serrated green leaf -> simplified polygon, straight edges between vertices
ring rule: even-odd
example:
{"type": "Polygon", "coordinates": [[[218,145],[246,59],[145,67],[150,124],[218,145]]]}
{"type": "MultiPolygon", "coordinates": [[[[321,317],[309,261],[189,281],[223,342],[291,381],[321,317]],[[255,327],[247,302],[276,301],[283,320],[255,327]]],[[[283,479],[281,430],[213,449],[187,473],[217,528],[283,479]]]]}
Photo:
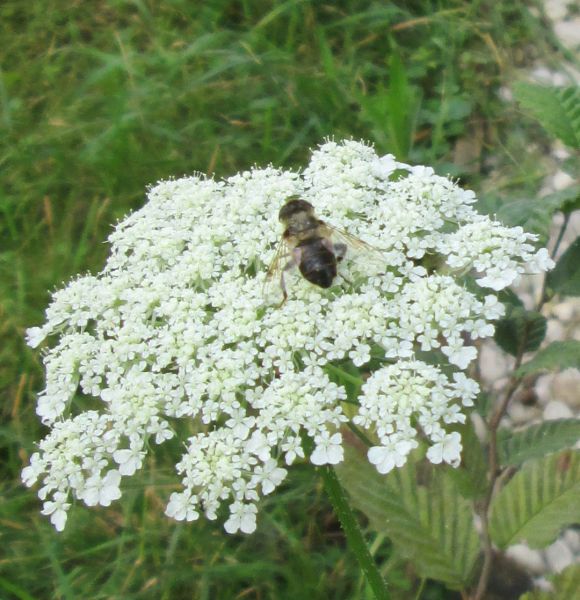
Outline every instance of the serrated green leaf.
{"type": "Polygon", "coordinates": [[[501,199],[497,197],[488,198],[487,203],[481,212],[486,212],[496,216],[500,221],[509,226],[520,226],[525,230],[539,236],[538,245],[545,246],[549,237],[553,214],[557,212],[570,213],[580,208],[580,185],[575,185],[539,198],[507,199],[501,199]]]}
{"type": "Polygon", "coordinates": [[[507,304],[506,316],[496,323],[494,339],[501,348],[508,353],[515,356],[522,350],[526,352],[534,351],[538,349],[546,334],[547,321],[541,314],[535,311],[526,311],[523,307],[507,304]]]}
{"type": "Polygon", "coordinates": [[[555,600],[553,595],[551,592],[547,592],[542,590],[536,590],[526,593],[518,598],[520,600],[555,600]]]}
{"type": "Polygon", "coordinates": [[[453,426],[449,429],[460,433],[462,442],[461,463],[457,468],[450,467],[445,467],[448,476],[456,482],[459,491],[463,497],[473,499],[482,497],[485,493],[487,489],[487,461],[484,449],[475,431],[472,421],[468,418],[466,423],[453,426]]]}
{"type": "Polygon", "coordinates": [[[554,211],[549,204],[537,199],[519,199],[505,202],[497,212],[497,216],[502,223],[509,226],[521,226],[524,230],[538,235],[540,244],[544,245],[549,235],[552,216],[554,211]]]}
{"type": "Polygon", "coordinates": [[[504,202],[504,198],[495,192],[480,192],[474,206],[479,213],[492,217],[497,214],[504,202]]]}
{"type": "Polygon", "coordinates": [[[555,212],[570,213],[580,208],[580,185],[575,185],[540,198],[517,199],[504,201],[495,213],[501,222],[510,226],[520,226],[527,231],[539,235],[539,245],[545,245],[549,236],[553,216],[555,212]]]}
{"type": "Polygon", "coordinates": [[[578,597],[578,590],[580,590],[580,564],[572,564],[560,573],[549,578],[553,586],[553,591],[549,592],[539,591],[540,590],[527,593],[520,597],[520,600],[571,600],[578,597]]]}
{"type": "Polygon", "coordinates": [[[570,147],[580,149],[580,91],[578,87],[561,88],[549,87],[521,82],[514,85],[513,89],[515,98],[521,105],[524,110],[539,121],[546,131],[558,138],[570,147]]]}
{"type": "Polygon", "coordinates": [[[505,304],[509,304],[515,306],[523,307],[523,303],[521,299],[517,295],[514,291],[509,288],[505,288],[497,293],[497,297],[499,301],[505,304]]]}
{"type": "Polygon", "coordinates": [[[556,600],[568,600],[574,598],[574,595],[577,594],[580,589],[580,564],[573,564],[555,576],[551,578],[556,596],[556,600]]]}
{"type": "Polygon", "coordinates": [[[548,273],[547,282],[547,287],[556,292],[563,295],[580,296],[580,237],[578,237],[564,253],[557,262],[556,266],[552,271],[548,273]]]}
{"type": "Polygon", "coordinates": [[[560,211],[564,213],[570,213],[580,208],[580,185],[575,185],[542,197],[540,201],[547,205],[552,212],[556,211],[560,211]]]}
{"type": "Polygon", "coordinates": [[[563,527],[580,521],[580,452],[574,451],[565,452],[548,456],[538,460],[528,462],[506,485],[494,499],[491,506],[490,533],[493,542],[503,549],[513,544],[524,542],[533,548],[542,548],[553,542],[563,527]]]}
{"type": "Polygon", "coordinates": [[[540,371],[556,371],[568,368],[575,368],[580,369],[580,341],[574,340],[553,342],[541,350],[529,361],[521,366],[516,372],[517,376],[522,377],[540,371]]]}
{"type": "MultiPolygon", "coordinates": [[[[413,560],[413,565],[423,577],[439,580],[456,589],[463,588],[468,584],[479,552],[479,539],[473,524],[473,516],[470,503],[460,495],[454,482],[440,469],[432,469],[428,486],[418,484],[415,465],[409,460],[405,466],[386,475],[380,475],[368,461],[364,453],[346,444],[345,451],[345,461],[336,467],[339,479],[348,492],[354,505],[368,517],[372,528],[387,535],[400,553],[413,560]]],[[[421,472],[423,477],[429,474],[426,470],[421,472]]]]}
{"type": "Polygon", "coordinates": [[[560,100],[565,112],[569,119],[571,129],[573,130],[577,143],[576,148],[580,149],[580,86],[572,86],[564,88],[557,88],[556,93],[560,100]]]}
{"type": "Polygon", "coordinates": [[[580,439],[580,419],[559,419],[531,426],[522,431],[519,431],[501,439],[498,446],[500,464],[517,466],[527,460],[542,457],[550,453],[574,446],[580,439]]]}

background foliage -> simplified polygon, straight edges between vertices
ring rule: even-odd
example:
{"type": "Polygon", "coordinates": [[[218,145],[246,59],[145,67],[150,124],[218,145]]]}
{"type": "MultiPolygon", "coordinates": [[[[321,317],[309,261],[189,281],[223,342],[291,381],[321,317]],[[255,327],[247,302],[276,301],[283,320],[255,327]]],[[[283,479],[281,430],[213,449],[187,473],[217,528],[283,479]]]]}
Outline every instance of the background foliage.
{"type": "MultiPolygon", "coordinates": [[[[341,0],[337,2],[210,0],[206,2],[137,0],[24,2],[8,0],[0,4],[0,166],[0,412],[0,598],[364,598],[368,594],[312,468],[293,469],[285,490],[267,501],[258,532],[250,538],[230,536],[202,521],[191,526],[176,524],[162,516],[171,470],[171,445],[155,456],[120,504],[105,510],[74,509],[65,533],[57,535],[40,512],[36,497],[20,485],[20,471],[42,431],[34,412],[34,393],[43,386],[39,356],[23,345],[24,328],[41,322],[50,291],[79,272],[98,271],[104,262],[109,225],[143,203],[145,187],[162,178],[199,171],[223,176],[257,163],[297,167],[325,136],[365,138],[374,142],[380,152],[395,152],[400,159],[433,165],[441,174],[451,173],[479,192],[490,212],[503,208],[515,219],[521,218],[515,203],[531,196],[551,166],[545,161],[546,135],[497,94],[499,88],[536,57],[558,62],[562,56],[541,16],[533,16],[523,3],[499,3],[492,0],[384,2],[341,0]]],[[[385,573],[397,598],[414,597],[419,580],[404,562],[388,561],[385,573]]],[[[452,598],[436,583],[423,588],[422,598],[452,598]]],[[[380,533],[371,548],[379,557],[390,550],[380,533]]],[[[455,582],[466,576],[467,562],[448,575],[455,582]]],[[[535,220],[543,227],[548,220],[540,208],[535,220]]],[[[566,106],[567,96],[544,100],[566,106]]],[[[532,89],[522,101],[535,106],[532,89]]]]}

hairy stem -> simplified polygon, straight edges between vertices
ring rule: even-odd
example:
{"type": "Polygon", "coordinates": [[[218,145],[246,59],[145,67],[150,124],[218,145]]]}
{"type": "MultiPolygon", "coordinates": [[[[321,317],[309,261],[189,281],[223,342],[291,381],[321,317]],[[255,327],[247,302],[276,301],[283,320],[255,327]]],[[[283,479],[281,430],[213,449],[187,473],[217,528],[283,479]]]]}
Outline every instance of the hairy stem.
{"type": "MultiPolygon", "coordinates": [[[[487,425],[489,435],[488,458],[488,470],[489,484],[487,492],[479,512],[481,519],[484,559],[480,576],[473,600],[482,600],[488,585],[493,562],[493,547],[489,531],[489,511],[496,485],[501,473],[498,457],[497,442],[497,434],[500,422],[505,414],[510,401],[521,382],[522,378],[516,375],[517,371],[521,365],[527,344],[528,330],[526,329],[523,333],[511,376],[502,400],[491,417],[487,425]]],[[[555,258],[565,233],[569,220],[570,215],[566,214],[559,232],[553,249],[550,257],[555,258]]],[[[540,311],[548,298],[547,291],[547,273],[543,279],[541,293],[535,310],[540,311]]]]}
{"type": "Polygon", "coordinates": [[[489,438],[488,457],[488,469],[489,483],[487,492],[480,511],[482,534],[484,549],[484,560],[478,584],[473,600],[481,600],[485,593],[490,577],[493,560],[493,547],[489,531],[489,509],[494,493],[497,481],[501,473],[498,460],[497,443],[497,433],[499,424],[507,409],[508,404],[522,379],[514,374],[521,364],[524,352],[527,335],[524,335],[520,350],[516,358],[512,375],[503,399],[491,418],[488,425],[489,438]]]}
{"type": "Polygon", "coordinates": [[[369,550],[350,504],[333,468],[329,466],[322,466],[320,470],[326,491],[343,528],[349,547],[355,555],[364,574],[377,600],[389,600],[390,596],[385,582],[369,550]]]}

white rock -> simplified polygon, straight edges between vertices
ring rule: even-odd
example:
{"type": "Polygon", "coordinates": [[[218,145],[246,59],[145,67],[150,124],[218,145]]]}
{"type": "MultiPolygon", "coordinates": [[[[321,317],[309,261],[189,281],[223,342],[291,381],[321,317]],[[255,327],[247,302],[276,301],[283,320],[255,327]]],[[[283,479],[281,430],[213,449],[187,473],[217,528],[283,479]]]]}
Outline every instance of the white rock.
{"type": "Polygon", "coordinates": [[[553,592],[554,588],[553,584],[547,579],[545,577],[542,577],[534,579],[534,589],[540,590],[546,592],[553,592]]]}
{"type": "Polygon", "coordinates": [[[539,377],[535,385],[535,389],[538,399],[539,404],[543,406],[547,405],[552,398],[552,385],[555,375],[551,373],[539,377]]]}
{"type": "Polygon", "coordinates": [[[501,86],[498,91],[498,96],[499,94],[500,99],[506,102],[513,102],[513,94],[512,89],[506,86],[501,86]]]}
{"type": "Polygon", "coordinates": [[[552,154],[556,159],[560,160],[564,160],[570,157],[570,152],[561,142],[557,141],[554,145],[552,150],[552,154]]]}
{"type": "Polygon", "coordinates": [[[552,77],[552,72],[546,66],[540,65],[531,71],[530,75],[533,80],[538,83],[543,84],[550,84],[552,77]]]}
{"type": "Polygon", "coordinates": [[[568,12],[567,3],[561,0],[545,0],[543,4],[544,4],[544,9],[546,14],[551,20],[555,22],[563,20],[567,16],[568,12]]]}
{"type": "Polygon", "coordinates": [[[564,541],[560,539],[550,546],[545,551],[545,557],[549,567],[552,572],[559,572],[574,562],[574,556],[570,548],[564,541]]]}
{"type": "Polygon", "coordinates": [[[553,399],[563,402],[569,407],[580,408],[580,371],[576,369],[571,368],[563,371],[555,376],[551,385],[551,395],[553,399]]]}
{"type": "Polygon", "coordinates": [[[509,378],[505,376],[492,381],[492,392],[496,393],[494,394],[497,399],[497,393],[502,393],[505,391],[507,384],[508,386],[509,378]]]}
{"type": "MultiPolygon", "coordinates": [[[[570,219],[569,223],[575,227],[577,227],[579,223],[580,225],[580,213],[578,212],[574,212],[576,213],[573,213],[570,219]]],[[[571,240],[572,239],[576,239],[575,238],[577,234],[575,230],[573,230],[570,235],[571,240]]]]}
{"type": "Polygon", "coordinates": [[[574,416],[572,411],[567,404],[563,402],[555,400],[551,400],[546,406],[543,413],[543,418],[546,420],[553,420],[557,419],[570,418],[574,416]]]}
{"type": "Polygon", "coordinates": [[[488,433],[488,429],[482,417],[476,412],[471,413],[471,419],[473,423],[476,434],[480,441],[486,440],[488,433]]]}
{"type": "Polygon", "coordinates": [[[567,76],[566,77],[563,73],[557,72],[553,72],[552,75],[551,85],[554,86],[558,87],[562,87],[568,84],[569,80],[567,76]]]}
{"type": "Polygon", "coordinates": [[[508,416],[504,415],[500,421],[499,428],[500,429],[509,429],[509,430],[513,429],[513,425],[512,421],[508,416]]]}
{"type": "Polygon", "coordinates": [[[566,543],[573,553],[580,554],[580,532],[576,530],[572,529],[567,529],[563,535],[563,539],[565,543],[566,543]]]}
{"type": "Polygon", "coordinates": [[[575,313],[576,309],[575,302],[566,301],[557,304],[552,307],[552,313],[559,319],[563,321],[569,321],[575,313]]]}
{"type": "Polygon", "coordinates": [[[562,43],[570,48],[574,48],[580,44],[580,18],[576,16],[576,18],[566,21],[559,22],[554,25],[554,31],[562,43]]]}
{"type": "Polygon", "coordinates": [[[496,382],[507,375],[508,369],[508,361],[500,352],[495,344],[485,343],[482,346],[480,354],[480,367],[482,376],[485,381],[492,382],[496,382]]]}
{"type": "Polygon", "coordinates": [[[560,170],[553,176],[552,183],[554,188],[559,191],[565,189],[569,187],[575,183],[575,179],[567,173],[560,170]]]}
{"type": "Polygon", "coordinates": [[[565,335],[565,330],[563,324],[558,320],[550,319],[547,324],[546,339],[548,342],[560,340],[564,339],[565,335]]]}
{"type": "Polygon", "coordinates": [[[508,413],[514,425],[520,425],[528,423],[533,420],[537,419],[540,415],[539,409],[535,407],[525,406],[518,402],[512,402],[508,408],[508,413]]]}
{"type": "Polygon", "coordinates": [[[576,82],[576,84],[580,83],[580,69],[577,68],[573,66],[570,66],[567,70],[569,76],[572,81],[576,82]]]}
{"type": "Polygon", "coordinates": [[[518,544],[508,547],[506,555],[514,560],[532,573],[537,575],[545,572],[546,564],[540,551],[533,550],[524,544],[518,544]]]}
{"type": "Polygon", "coordinates": [[[522,281],[522,285],[518,289],[518,295],[520,299],[528,310],[531,310],[535,305],[534,290],[535,286],[534,277],[532,276],[526,276],[522,281]]]}

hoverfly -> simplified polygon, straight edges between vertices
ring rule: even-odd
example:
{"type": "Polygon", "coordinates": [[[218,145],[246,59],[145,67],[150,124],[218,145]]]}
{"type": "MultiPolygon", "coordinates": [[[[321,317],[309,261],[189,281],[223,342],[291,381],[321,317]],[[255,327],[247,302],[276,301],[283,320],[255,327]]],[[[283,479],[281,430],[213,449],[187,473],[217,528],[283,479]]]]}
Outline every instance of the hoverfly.
{"type": "Polygon", "coordinates": [[[363,241],[345,231],[338,229],[319,219],[316,215],[312,204],[296,195],[288,198],[279,212],[279,219],[284,227],[282,237],[273,260],[266,275],[266,284],[279,274],[283,297],[282,306],[288,298],[284,277],[284,273],[297,266],[302,276],[309,282],[322,288],[329,288],[338,274],[337,266],[345,257],[348,247],[370,251],[379,256],[381,252],[363,241]]]}

